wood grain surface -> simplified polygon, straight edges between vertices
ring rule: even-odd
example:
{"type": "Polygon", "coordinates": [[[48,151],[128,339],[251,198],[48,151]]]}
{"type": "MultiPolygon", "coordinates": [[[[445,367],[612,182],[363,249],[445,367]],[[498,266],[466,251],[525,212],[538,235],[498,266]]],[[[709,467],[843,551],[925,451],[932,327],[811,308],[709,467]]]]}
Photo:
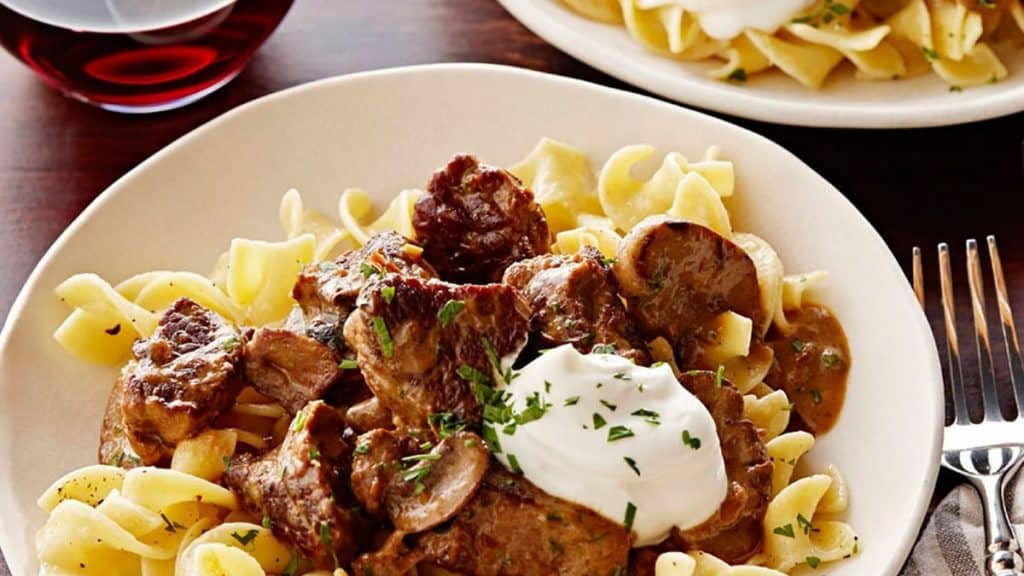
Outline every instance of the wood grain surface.
{"type": "MultiPolygon", "coordinates": [[[[516,22],[493,0],[299,0],[283,23],[236,81],[196,105],[174,112],[138,117],[111,114],[62,97],[47,88],[10,55],[0,55],[0,313],[2,322],[33,266],[60,232],[112,181],[174,139],[223,112],[249,100],[286,87],[332,75],[401,65],[455,61],[489,62],[531,68],[641,92],[580,63],[554,49],[516,22]]],[[[963,126],[920,130],[874,131],[795,128],[729,118],[780,143],[836,185],[867,216],[908,271],[913,245],[925,247],[929,286],[936,286],[935,244],[946,240],[953,246],[955,271],[962,277],[964,239],[997,235],[1014,303],[1024,321],[1024,175],[1022,171],[1024,113],[1010,117],[963,126]]],[[[961,297],[959,317],[962,337],[970,335],[969,305],[961,297]]],[[[936,299],[931,300],[929,313],[934,328],[942,329],[936,299]]],[[[935,496],[939,499],[955,482],[943,475],[935,496]]],[[[973,361],[972,346],[965,346],[965,362],[973,361]]],[[[10,574],[0,559],[0,576],[10,574]]],[[[884,330],[885,319],[879,319],[879,330],[884,330]]]]}

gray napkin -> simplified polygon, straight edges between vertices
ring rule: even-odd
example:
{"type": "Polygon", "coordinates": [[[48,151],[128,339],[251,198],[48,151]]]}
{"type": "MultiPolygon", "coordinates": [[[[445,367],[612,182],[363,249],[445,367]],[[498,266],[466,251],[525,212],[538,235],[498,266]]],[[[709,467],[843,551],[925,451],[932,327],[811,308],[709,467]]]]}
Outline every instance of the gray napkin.
{"type": "MultiPolygon", "coordinates": [[[[985,539],[981,501],[976,491],[970,485],[960,485],[944,498],[936,508],[931,516],[902,572],[902,576],[985,576],[985,539]]],[[[1012,483],[1008,499],[1011,521],[1015,523],[1016,530],[1019,535],[1024,535],[1024,526],[1016,522],[1024,517],[1024,502],[1017,502],[1012,493],[1024,480],[1024,475],[1020,475],[1012,483]]],[[[1024,568],[1018,563],[1018,571],[1024,568]]]]}

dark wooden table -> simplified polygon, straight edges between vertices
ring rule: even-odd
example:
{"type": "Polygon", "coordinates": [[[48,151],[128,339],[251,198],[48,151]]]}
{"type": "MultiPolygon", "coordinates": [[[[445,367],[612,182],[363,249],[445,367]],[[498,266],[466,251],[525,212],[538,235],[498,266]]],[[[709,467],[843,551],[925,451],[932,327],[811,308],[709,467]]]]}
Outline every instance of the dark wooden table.
{"type": "MultiPolygon", "coordinates": [[[[515,65],[570,76],[624,89],[629,87],[562,54],[516,22],[494,0],[299,0],[285,21],[244,72],[230,85],[203,101],[184,110],[145,117],[118,116],[69,100],[47,89],[13,58],[0,56],[0,261],[0,322],[5,318],[19,289],[50,243],[103,189],[123,173],[182,134],[233,107],[276,90],[322,77],[378,68],[443,61],[473,61],[515,65]]],[[[947,240],[958,250],[954,262],[958,275],[963,269],[962,241],[970,237],[998,236],[1013,299],[1024,322],[1024,175],[1022,171],[1024,113],[1011,117],[964,126],[926,130],[872,131],[795,128],[729,118],[768,137],[792,151],[841,189],[877,228],[908,271],[911,246],[920,245],[929,251],[929,284],[934,287],[934,245],[947,240]]],[[[970,334],[969,310],[961,297],[960,322],[963,335],[970,334]]],[[[942,477],[935,498],[950,490],[953,480],[942,477]]],[[[936,302],[931,303],[930,318],[939,327],[936,302]]],[[[965,361],[972,361],[970,346],[966,346],[965,361]]],[[[0,576],[9,575],[0,558],[0,576]]]]}

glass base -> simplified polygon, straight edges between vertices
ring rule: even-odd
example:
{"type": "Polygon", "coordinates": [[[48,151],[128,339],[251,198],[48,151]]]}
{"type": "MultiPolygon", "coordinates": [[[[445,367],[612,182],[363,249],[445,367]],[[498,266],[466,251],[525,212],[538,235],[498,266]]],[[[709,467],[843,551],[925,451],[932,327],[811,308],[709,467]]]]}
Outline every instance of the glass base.
{"type": "Polygon", "coordinates": [[[218,90],[230,82],[239,75],[242,69],[240,68],[211,85],[179,98],[156,104],[138,105],[139,106],[107,102],[95,99],[83,94],[72,91],[62,90],[63,94],[68,97],[112,112],[131,114],[146,114],[162,112],[181,108],[196,102],[218,90]]]}

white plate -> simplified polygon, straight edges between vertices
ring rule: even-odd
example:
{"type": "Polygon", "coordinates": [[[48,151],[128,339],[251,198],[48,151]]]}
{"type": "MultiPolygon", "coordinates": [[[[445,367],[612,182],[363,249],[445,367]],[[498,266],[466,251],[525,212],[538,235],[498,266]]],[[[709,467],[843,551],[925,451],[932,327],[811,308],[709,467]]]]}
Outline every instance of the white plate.
{"type": "Polygon", "coordinates": [[[32,537],[44,518],[33,502],[46,486],[69,469],[94,462],[102,407],[116,371],[83,365],[64,352],[50,336],[68,311],[53,296],[54,287],[73,272],[95,271],[114,282],[141,271],[156,269],[208,270],[233,236],[280,239],[277,208],[283,190],[297,186],[311,205],[332,214],[344,186],[364,186],[380,205],[402,188],[423,186],[431,172],[458,151],[471,151],[490,163],[507,164],[525,155],[545,134],[581,147],[597,162],[624,144],[648,143],[696,158],[711,143],[736,163],[739,189],[732,207],[738,229],[760,233],[778,249],[790,271],[828,268],[832,280],[820,296],[843,320],[854,356],[846,408],[835,430],[823,438],[808,461],[814,467],[837,463],[853,489],[849,519],[863,536],[862,554],[829,570],[835,576],[896,575],[918,530],[936,478],[942,412],[939,365],[930,330],[896,261],[872,227],[837,190],[791,154],[760,136],[716,119],[648,98],[549,75],[487,65],[436,65],[353,75],[303,85],[247,104],[179,139],[112,185],[75,221],[46,254],[19,295],[0,340],[0,545],[16,576],[36,573],[32,537]]]}
{"type": "Polygon", "coordinates": [[[778,123],[806,126],[868,128],[901,128],[951,125],[997,117],[1024,110],[1024,50],[1001,50],[1000,55],[1010,75],[998,83],[951,93],[946,83],[932,74],[894,82],[856,80],[848,63],[829,77],[821,91],[811,90],[778,72],[755,75],[742,85],[710,79],[705,73],[718,65],[707,62],[682,62],[647,50],[621,26],[594,22],[575,14],[558,0],[497,0],[516,18],[531,30],[561,50],[582,61],[617,78],[678,102],[741,117],[778,123]]]}

